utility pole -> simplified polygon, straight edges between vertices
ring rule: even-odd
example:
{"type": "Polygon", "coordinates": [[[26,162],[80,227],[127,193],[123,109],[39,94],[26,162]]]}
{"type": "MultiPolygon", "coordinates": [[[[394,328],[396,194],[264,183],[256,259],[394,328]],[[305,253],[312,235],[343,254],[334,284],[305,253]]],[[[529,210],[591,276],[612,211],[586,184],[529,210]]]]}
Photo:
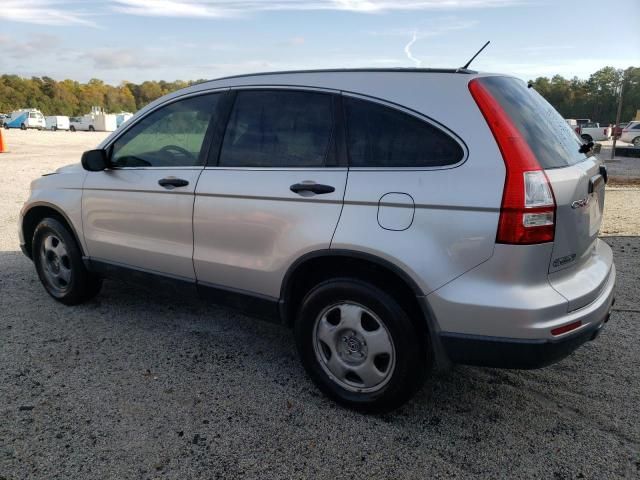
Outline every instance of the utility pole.
{"type": "Polygon", "coordinates": [[[610,159],[613,160],[615,153],[616,143],[617,139],[616,134],[618,126],[620,122],[623,94],[623,90],[625,77],[625,73],[623,71],[620,87],[617,110],[616,121],[614,128],[613,142],[612,147],[610,159]]]}

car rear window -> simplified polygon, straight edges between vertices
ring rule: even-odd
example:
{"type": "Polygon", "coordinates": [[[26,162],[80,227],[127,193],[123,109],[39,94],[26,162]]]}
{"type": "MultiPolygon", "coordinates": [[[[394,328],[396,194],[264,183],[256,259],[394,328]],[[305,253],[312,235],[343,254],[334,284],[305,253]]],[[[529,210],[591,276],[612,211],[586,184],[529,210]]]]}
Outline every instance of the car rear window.
{"type": "Polygon", "coordinates": [[[507,113],[526,141],[543,169],[561,168],[572,165],[582,161],[587,158],[587,154],[580,153],[579,149],[582,143],[571,127],[555,109],[539,94],[532,88],[528,88],[526,84],[518,79],[507,77],[494,76],[481,78],[480,81],[507,113]]]}

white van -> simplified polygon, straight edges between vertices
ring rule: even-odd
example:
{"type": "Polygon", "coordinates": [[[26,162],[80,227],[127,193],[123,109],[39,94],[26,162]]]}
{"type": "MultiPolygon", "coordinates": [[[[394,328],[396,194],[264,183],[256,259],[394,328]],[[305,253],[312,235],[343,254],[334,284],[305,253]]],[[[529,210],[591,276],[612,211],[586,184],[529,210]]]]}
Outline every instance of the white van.
{"type": "Polygon", "coordinates": [[[23,130],[30,128],[34,128],[41,130],[45,128],[45,120],[43,115],[38,109],[21,109],[11,113],[8,119],[5,120],[4,125],[5,129],[14,128],[19,128],[23,130]]]}
{"type": "Polygon", "coordinates": [[[54,131],[61,130],[70,130],[70,122],[68,116],[46,116],[45,119],[46,129],[54,131]]]}
{"type": "Polygon", "coordinates": [[[116,118],[117,128],[118,128],[124,123],[134,116],[132,115],[134,114],[127,112],[122,112],[118,114],[116,114],[116,118]]]}
{"type": "Polygon", "coordinates": [[[70,131],[104,131],[111,132],[117,130],[117,118],[115,114],[107,114],[99,107],[92,107],[91,112],[81,117],[72,117],[70,120],[70,131]]]}

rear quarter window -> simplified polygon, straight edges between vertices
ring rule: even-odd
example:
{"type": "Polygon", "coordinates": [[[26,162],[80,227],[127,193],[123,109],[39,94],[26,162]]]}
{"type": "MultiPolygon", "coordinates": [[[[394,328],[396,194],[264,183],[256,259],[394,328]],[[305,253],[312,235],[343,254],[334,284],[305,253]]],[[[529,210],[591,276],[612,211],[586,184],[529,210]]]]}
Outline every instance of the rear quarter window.
{"type": "Polygon", "coordinates": [[[582,161],[587,158],[586,154],[578,152],[582,143],[566,120],[538,93],[532,88],[528,88],[524,82],[515,78],[497,76],[493,77],[484,77],[479,80],[488,90],[509,116],[528,144],[543,169],[561,168],[572,165],[582,161]]]}
{"type": "Polygon", "coordinates": [[[446,133],[434,126],[402,111],[369,101],[344,96],[344,104],[347,132],[347,141],[349,156],[349,166],[354,167],[379,167],[388,168],[417,167],[441,167],[455,164],[463,160],[464,152],[461,146],[446,133]]]}

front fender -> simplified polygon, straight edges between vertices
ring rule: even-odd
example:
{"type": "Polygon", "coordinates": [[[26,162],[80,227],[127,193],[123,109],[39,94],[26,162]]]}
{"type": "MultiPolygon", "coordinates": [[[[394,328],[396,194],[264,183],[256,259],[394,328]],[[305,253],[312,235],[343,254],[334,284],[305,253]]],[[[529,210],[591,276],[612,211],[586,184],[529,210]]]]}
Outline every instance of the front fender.
{"type": "Polygon", "coordinates": [[[81,169],[65,167],[58,173],[41,177],[33,181],[31,185],[31,192],[20,213],[18,230],[21,246],[31,240],[26,238],[25,231],[25,218],[29,218],[36,210],[41,211],[48,209],[55,211],[66,220],[76,237],[83,252],[87,251],[82,228],[82,188],[87,172],[81,169]]]}

